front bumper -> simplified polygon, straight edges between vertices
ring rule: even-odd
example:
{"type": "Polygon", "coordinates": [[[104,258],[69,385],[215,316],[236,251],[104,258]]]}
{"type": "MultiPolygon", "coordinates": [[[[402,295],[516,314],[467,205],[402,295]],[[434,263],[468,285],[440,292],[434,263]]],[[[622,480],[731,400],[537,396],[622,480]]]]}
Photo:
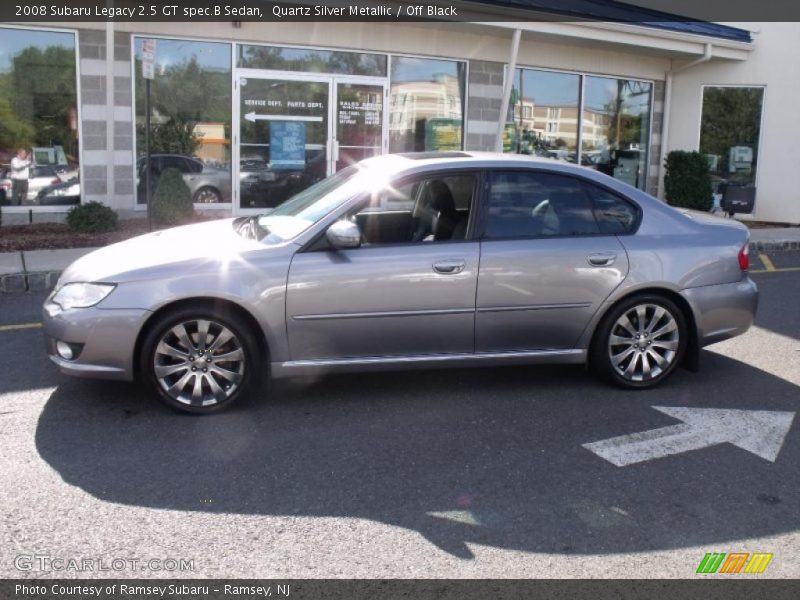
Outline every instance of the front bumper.
{"type": "Polygon", "coordinates": [[[705,286],[685,289],[681,293],[691,306],[693,310],[697,327],[699,347],[703,347],[745,333],[753,323],[758,305],[758,290],[756,284],[746,275],[742,280],[734,283],[705,286]]]}
{"type": "Polygon", "coordinates": [[[63,373],[73,376],[131,381],[134,377],[134,350],[137,337],[151,312],[143,309],[104,309],[96,307],[66,310],[48,300],[43,307],[43,325],[46,347],[49,357],[63,373]],[[66,360],[58,355],[55,344],[59,340],[81,347],[80,352],[73,360],[66,360]]]}

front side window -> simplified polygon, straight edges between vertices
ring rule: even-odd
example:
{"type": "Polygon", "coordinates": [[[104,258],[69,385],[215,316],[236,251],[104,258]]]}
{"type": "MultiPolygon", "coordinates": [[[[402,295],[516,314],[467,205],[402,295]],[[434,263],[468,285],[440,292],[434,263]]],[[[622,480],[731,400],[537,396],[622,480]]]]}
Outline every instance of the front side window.
{"type": "Polygon", "coordinates": [[[0,27],[0,171],[4,176],[0,180],[0,206],[38,206],[65,202],[55,196],[53,186],[72,180],[78,182],[79,163],[75,36],[71,33],[16,29],[0,27]]]}
{"type": "Polygon", "coordinates": [[[464,119],[465,63],[455,61],[393,56],[391,61],[389,150],[393,153],[421,151],[438,151],[461,150],[464,119]]]}
{"type": "Polygon", "coordinates": [[[357,221],[362,234],[362,244],[366,246],[382,244],[423,243],[465,240],[475,188],[475,175],[471,173],[448,174],[440,173],[397,184],[392,184],[370,196],[369,200],[348,217],[357,221]]]}
{"type": "Polygon", "coordinates": [[[592,235],[601,232],[593,213],[591,199],[579,181],[571,177],[534,171],[497,171],[489,173],[488,201],[488,214],[484,235],[488,239],[500,239],[530,237],[592,235]]]}
{"type": "MultiPolygon", "coordinates": [[[[164,166],[178,168],[184,175],[196,171],[197,165],[210,167],[205,177],[187,180],[194,201],[202,203],[231,202],[230,142],[231,138],[231,44],[182,40],[156,39],[155,77],[151,84],[151,129],[150,133],[151,155],[164,166]]],[[[145,82],[142,76],[142,37],[134,39],[135,69],[136,150],[139,160],[145,155],[145,82]]],[[[146,202],[145,180],[140,176],[137,186],[137,201],[141,204],[146,202]]],[[[154,189],[157,184],[157,171],[153,167],[154,178],[150,181],[154,189]]]]}

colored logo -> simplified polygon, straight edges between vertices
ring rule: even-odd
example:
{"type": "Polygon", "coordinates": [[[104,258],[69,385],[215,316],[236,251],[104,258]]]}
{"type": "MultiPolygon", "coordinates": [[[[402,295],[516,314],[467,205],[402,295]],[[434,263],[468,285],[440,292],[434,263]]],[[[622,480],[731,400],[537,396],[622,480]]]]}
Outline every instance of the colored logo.
{"type": "Polygon", "coordinates": [[[695,572],[705,574],[721,573],[728,574],[736,574],[743,573],[760,574],[764,572],[773,557],[773,553],[706,553],[695,572]]]}

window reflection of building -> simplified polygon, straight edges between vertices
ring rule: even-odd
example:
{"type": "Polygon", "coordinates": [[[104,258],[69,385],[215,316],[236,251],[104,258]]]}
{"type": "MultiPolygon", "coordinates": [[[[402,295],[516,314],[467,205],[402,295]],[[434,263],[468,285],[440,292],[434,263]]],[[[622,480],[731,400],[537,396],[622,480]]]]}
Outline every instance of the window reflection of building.
{"type": "Polygon", "coordinates": [[[463,102],[465,82],[463,64],[452,61],[448,61],[403,57],[392,57],[391,96],[389,106],[389,140],[391,152],[417,151],[461,148],[461,132],[463,128],[463,102]],[[437,135],[445,130],[449,132],[445,135],[437,135]],[[432,124],[439,128],[433,132],[432,124]]]}

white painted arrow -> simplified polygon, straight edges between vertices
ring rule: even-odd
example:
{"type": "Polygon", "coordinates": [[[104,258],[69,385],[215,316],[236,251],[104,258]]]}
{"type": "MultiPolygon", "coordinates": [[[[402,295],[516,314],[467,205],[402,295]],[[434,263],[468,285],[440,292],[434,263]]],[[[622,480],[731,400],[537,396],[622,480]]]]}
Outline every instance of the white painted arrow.
{"type": "Polygon", "coordinates": [[[776,460],[795,416],[795,412],[673,407],[652,406],[659,411],[684,422],[679,424],[590,443],[582,444],[585,448],[617,466],[624,466],[724,443],[730,443],[771,462],[776,460]]]}
{"type": "Polygon", "coordinates": [[[249,112],[244,115],[245,120],[254,122],[258,120],[289,121],[321,122],[324,118],[321,116],[302,116],[280,115],[268,115],[258,114],[254,112],[249,112]]]}

